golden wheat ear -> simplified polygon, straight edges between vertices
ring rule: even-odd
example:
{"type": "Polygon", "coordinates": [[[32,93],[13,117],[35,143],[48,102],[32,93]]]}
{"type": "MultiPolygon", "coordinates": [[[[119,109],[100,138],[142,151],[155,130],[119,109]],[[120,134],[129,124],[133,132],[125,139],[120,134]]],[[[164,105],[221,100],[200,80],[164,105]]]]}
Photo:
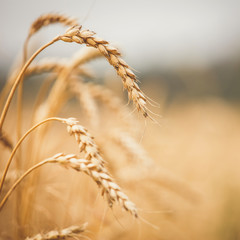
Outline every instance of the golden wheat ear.
{"type": "Polygon", "coordinates": [[[4,206],[12,193],[21,182],[32,172],[38,168],[50,163],[55,164],[59,164],[67,168],[73,169],[79,172],[82,172],[86,174],[95,181],[102,191],[102,195],[106,197],[108,202],[108,203],[111,208],[114,202],[119,203],[122,208],[129,212],[135,217],[137,218],[138,216],[137,208],[133,202],[129,200],[128,196],[122,192],[121,188],[117,185],[104,166],[99,166],[99,164],[93,162],[93,160],[83,159],[78,157],[74,154],[67,154],[59,153],[50,158],[48,158],[38,163],[27,170],[12,186],[6,194],[0,203],[0,212],[4,206]]]}
{"type": "Polygon", "coordinates": [[[78,239],[79,235],[85,231],[88,224],[86,223],[82,224],[84,225],[78,226],[70,226],[70,227],[59,230],[54,230],[44,234],[40,233],[32,237],[28,237],[24,240],[49,240],[66,239],[70,238],[73,239],[78,239]]]}
{"type": "Polygon", "coordinates": [[[42,28],[51,24],[59,23],[63,25],[64,26],[70,26],[77,25],[78,23],[76,19],[66,16],[62,14],[54,13],[48,13],[50,14],[46,14],[42,15],[34,21],[30,27],[29,32],[24,44],[23,58],[24,62],[26,61],[27,57],[27,48],[30,38],[37,32],[42,28]]]}
{"type": "Polygon", "coordinates": [[[10,150],[12,150],[13,146],[12,142],[6,134],[7,133],[0,132],[0,143],[1,143],[7,148],[10,150]]]}
{"type": "Polygon", "coordinates": [[[85,44],[89,47],[93,47],[99,50],[108,61],[115,69],[117,73],[122,79],[124,88],[127,89],[129,97],[134,103],[138,110],[143,113],[144,117],[148,116],[146,105],[147,101],[143,93],[140,89],[137,83],[137,79],[135,75],[132,71],[127,63],[121,58],[120,59],[120,54],[119,50],[114,47],[110,46],[108,42],[100,38],[94,37],[95,33],[89,30],[82,30],[82,26],[74,26],[69,28],[63,35],[59,36],[59,39],[65,42],[74,42],[80,44],[85,44]]]}

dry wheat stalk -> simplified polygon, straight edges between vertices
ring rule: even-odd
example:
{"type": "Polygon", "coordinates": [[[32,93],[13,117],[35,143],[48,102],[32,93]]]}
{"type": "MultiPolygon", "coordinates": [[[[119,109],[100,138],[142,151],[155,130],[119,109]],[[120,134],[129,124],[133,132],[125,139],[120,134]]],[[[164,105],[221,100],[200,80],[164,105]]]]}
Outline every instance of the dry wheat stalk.
{"type": "MultiPolygon", "coordinates": [[[[72,26],[64,35],[56,37],[46,44],[37,50],[30,58],[23,67],[17,77],[13,85],[9,94],[0,118],[0,131],[2,131],[2,127],[8,110],[15,91],[17,87],[21,81],[24,74],[26,70],[31,63],[37,55],[49,46],[59,40],[67,42],[75,42],[80,44],[84,43],[88,46],[96,48],[106,57],[111,65],[113,65],[117,72],[122,78],[124,87],[128,90],[129,99],[132,99],[136,106],[138,110],[142,111],[143,114],[146,118],[148,115],[146,105],[146,99],[144,95],[138,86],[135,74],[131,71],[128,65],[119,57],[120,53],[116,48],[109,46],[107,41],[94,37],[92,36],[96,33],[88,30],[81,30],[81,26],[72,26]]],[[[65,73],[62,77],[65,82],[66,75],[68,78],[69,74],[65,73]]],[[[19,102],[21,98],[21,88],[19,94],[19,102]]],[[[55,91],[56,93],[59,91],[55,91]]],[[[18,108],[21,109],[21,107],[18,108]]]]}
{"type": "Polygon", "coordinates": [[[30,133],[40,126],[51,121],[58,121],[67,124],[67,129],[70,134],[70,135],[74,135],[79,147],[81,153],[83,151],[86,153],[85,158],[99,165],[99,166],[103,166],[104,162],[99,152],[97,145],[94,143],[93,138],[82,125],[77,125],[78,121],[77,121],[73,118],[69,118],[67,119],[63,118],[59,118],[53,117],[55,118],[49,118],[42,121],[30,128],[21,138],[17,143],[13,150],[12,151],[10,157],[7,162],[3,175],[0,182],[0,194],[4,183],[5,178],[13,158],[16,152],[19,148],[22,143],[30,133]]]}
{"type": "Polygon", "coordinates": [[[129,66],[120,57],[120,52],[114,47],[110,46],[108,42],[102,39],[93,36],[95,33],[89,30],[81,30],[82,26],[74,26],[67,30],[65,34],[59,37],[60,40],[67,42],[74,42],[80,44],[85,44],[92,47],[97,48],[107,59],[112,66],[116,69],[117,73],[122,79],[124,87],[127,89],[129,97],[135,104],[138,110],[142,112],[145,117],[149,116],[148,115],[146,105],[146,99],[144,95],[137,84],[137,80],[135,74],[131,71],[129,66]]]}
{"type": "Polygon", "coordinates": [[[50,158],[44,160],[44,161],[40,162],[29,169],[20,177],[10,189],[4,197],[0,203],[0,211],[6,203],[9,197],[22,180],[33,171],[38,168],[46,164],[51,163],[57,163],[67,168],[71,168],[77,171],[83,172],[91,177],[97,184],[101,188],[103,197],[105,195],[108,201],[109,206],[112,207],[114,202],[118,202],[125,210],[130,212],[133,216],[138,217],[137,210],[134,203],[130,201],[128,197],[122,192],[120,187],[115,183],[105,167],[101,166],[97,163],[93,163],[92,159],[82,159],[73,154],[66,155],[62,153],[59,153],[50,158]]]}
{"type": "MultiPolygon", "coordinates": [[[[89,134],[85,128],[77,124],[78,123],[75,119],[71,118],[67,119],[59,118],[49,118],[39,123],[31,128],[20,140],[14,149],[8,162],[1,181],[1,187],[3,186],[4,180],[12,159],[15,153],[22,142],[29,134],[39,126],[45,123],[53,120],[62,122],[67,124],[67,129],[70,135],[74,135],[79,147],[80,152],[85,152],[85,159],[81,160],[76,159],[76,155],[70,155],[66,156],[62,154],[56,155],[49,160],[45,160],[43,164],[40,163],[34,166],[40,166],[46,163],[55,162],[59,162],[76,170],[85,172],[93,178],[102,188],[103,192],[107,197],[110,205],[115,201],[118,201],[126,210],[130,211],[133,215],[137,216],[137,212],[135,208],[133,203],[129,201],[125,194],[120,191],[120,187],[114,183],[107,170],[104,166],[104,161],[100,154],[97,146],[93,140],[93,137],[89,134]]],[[[10,194],[8,193],[4,199],[0,207],[1,208],[10,194]]],[[[28,174],[28,170],[23,176],[22,179],[28,174]]],[[[29,173],[35,168],[31,168],[29,173]]],[[[16,185],[10,192],[16,187],[16,185]]]]}
{"type": "MultiPolygon", "coordinates": [[[[26,61],[27,57],[27,49],[28,43],[33,34],[34,34],[41,29],[41,28],[50,24],[56,23],[60,23],[66,26],[70,26],[78,24],[76,20],[68,17],[61,14],[52,13],[50,14],[46,14],[41,16],[35,20],[32,24],[30,28],[29,33],[24,43],[23,54],[23,66],[26,61]]],[[[18,104],[17,111],[17,135],[18,139],[20,138],[21,134],[21,127],[22,123],[21,118],[22,118],[21,113],[22,109],[22,105],[23,85],[23,81],[21,81],[19,85],[18,93],[18,97],[17,106],[18,104]]],[[[0,131],[2,126],[2,122],[0,122],[0,131]]]]}
{"type": "Polygon", "coordinates": [[[80,233],[84,232],[88,224],[86,223],[82,224],[84,225],[78,226],[70,226],[70,227],[59,230],[54,230],[44,234],[38,234],[33,237],[28,237],[24,240],[58,240],[62,239],[73,238],[77,239],[80,233]]]}
{"type": "MultiPolygon", "coordinates": [[[[16,89],[21,82],[23,78],[23,76],[26,70],[38,54],[48,47],[54,43],[59,40],[59,37],[56,37],[46,44],[38,49],[30,58],[25,64],[22,68],[17,77],[11,89],[5,104],[3,110],[1,114],[0,121],[0,132],[2,132],[2,129],[5,119],[7,113],[11,102],[16,89]]],[[[18,94],[21,95],[21,94],[22,93],[18,94]]],[[[20,97],[19,99],[21,99],[20,97]]]]}
{"type": "Polygon", "coordinates": [[[7,173],[13,158],[16,152],[19,148],[22,143],[29,134],[37,128],[42,125],[50,121],[59,121],[63,123],[65,123],[66,120],[61,118],[49,118],[42,121],[35,125],[26,132],[19,140],[16,145],[12,150],[11,154],[8,160],[4,171],[0,181],[0,195],[7,173]]]}

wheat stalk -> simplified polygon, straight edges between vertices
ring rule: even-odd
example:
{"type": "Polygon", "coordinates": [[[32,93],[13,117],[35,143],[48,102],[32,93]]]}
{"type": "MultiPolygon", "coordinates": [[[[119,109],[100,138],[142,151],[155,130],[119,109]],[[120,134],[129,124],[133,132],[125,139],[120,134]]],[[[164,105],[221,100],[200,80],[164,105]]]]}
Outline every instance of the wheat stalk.
{"type": "Polygon", "coordinates": [[[115,201],[119,203],[125,210],[130,212],[133,216],[138,217],[137,210],[134,203],[130,201],[126,194],[122,192],[120,187],[115,183],[105,167],[99,165],[94,163],[90,160],[78,158],[76,155],[72,154],[66,155],[62,153],[59,153],[50,158],[47,159],[35,165],[26,171],[14,184],[7,193],[2,200],[0,204],[0,211],[6,203],[11,194],[24,178],[36,169],[48,163],[56,163],[60,164],[65,167],[73,169],[77,171],[83,172],[91,177],[95,181],[102,191],[102,195],[105,195],[107,198],[109,206],[111,207],[115,201]]]}
{"type": "Polygon", "coordinates": [[[149,116],[148,115],[146,105],[146,99],[144,95],[138,86],[135,74],[131,71],[129,67],[120,57],[120,52],[116,48],[109,46],[108,42],[99,38],[93,37],[95,33],[91,31],[87,30],[81,30],[81,26],[77,25],[79,26],[74,26],[67,30],[65,34],[60,36],[56,37],[48,43],[43,46],[35,52],[23,67],[16,80],[10,92],[6,102],[2,113],[0,119],[0,131],[2,131],[2,126],[4,121],[11,101],[14,93],[21,80],[22,77],[28,67],[37,55],[46,48],[54,43],[59,40],[66,42],[75,42],[79,44],[85,44],[92,47],[96,48],[106,57],[109,62],[116,70],[118,74],[122,79],[124,87],[127,89],[129,97],[135,104],[138,110],[142,112],[145,117],[149,116]]]}
{"type": "Polygon", "coordinates": [[[85,231],[88,224],[86,223],[85,223],[80,226],[70,226],[70,227],[59,230],[54,230],[47,233],[43,234],[40,233],[32,237],[28,237],[24,240],[58,240],[62,239],[73,238],[77,239],[77,238],[81,232],[82,233],[85,231]]]}
{"type": "MultiPolygon", "coordinates": [[[[52,13],[50,14],[46,14],[41,16],[35,20],[32,24],[30,28],[29,33],[24,43],[23,54],[23,66],[26,61],[27,57],[27,46],[29,41],[33,34],[34,34],[38,31],[43,27],[54,23],[60,23],[66,26],[71,26],[77,24],[77,20],[68,17],[61,14],[52,13]]],[[[22,117],[21,113],[22,111],[22,105],[23,85],[23,81],[21,81],[19,85],[18,91],[17,112],[17,137],[19,140],[21,135],[22,117]]],[[[1,128],[1,122],[0,124],[0,130],[1,128]]]]}
{"type": "Polygon", "coordinates": [[[10,156],[7,162],[6,166],[4,170],[3,175],[0,182],[0,194],[7,174],[9,168],[13,158],[16,152],[20,146],[21,144],[30,133],[40,126],[50,121],[56,121],[65,122],[65,119],[57,118],[49,118],[42,121],[35,125],[26,132],[17,143],[13,150],[12,151],[10,156]]]}
{"type": "MultiPolygon", "coordinates": [[[[109,203],[112,204],[113,201],[116,200],[127,210],[131,212],[132,214],[137,215],[137,213],[134,213],[134,209],[131,210],[131,203],[120,190],[119,186],[114,183],[107,170],[104,166],[104,161],[100,154],[97,146],[93,140],[93,138],[83,126],[77,124],[78,122],[73,118],[66,119],[62,118],[49,118],[37,124],[27,131],[23,137],[19,141],[15,147],[7,163],[3,176],[1,180],[0,189],[1,190],[9,167],[14,155],[22,142],[31,132],[41,125],[47,122],[55,120],[67,124],[67,130],[70,135],[74,135],[79,147],[80,152],[85,152],[85,159],[77,161],[75,155],[68,155],[68,157],[62,154],[54,156],[51,160],[45,160],[43,164],[50,162],[54,162],[59,161],[63,164],[71,167],[76,170],[85,172],[96,180],[98,184],[100,184],[103,189],[103,194],[105,193],[107,195],[109,203]]],[[[28,174],[28,170],[23,176],[22,179],[28,174]]],[[[6,200],[5,199],[0,207],[1,208],[6,200]]],[[[36,164],[37,167],[41,166],[41,164],[36,164]]],[[[30,172],[35,169],[34,166],[30,172]]]]}
{"type": "Polygon", "coordinates": [[[52,40],[37,50],[25,64],[18,75],[13,85],[9,94],[6,102],[3,109],[0,119],[0,132],[2,131],[2,127],[8,110],[12,99],[15,91],[17,87],[21,81],[24,74],[26,70],[31,63],[38,54],[46,48],[54,43],[60,39],[57,37],[52,40]]]}

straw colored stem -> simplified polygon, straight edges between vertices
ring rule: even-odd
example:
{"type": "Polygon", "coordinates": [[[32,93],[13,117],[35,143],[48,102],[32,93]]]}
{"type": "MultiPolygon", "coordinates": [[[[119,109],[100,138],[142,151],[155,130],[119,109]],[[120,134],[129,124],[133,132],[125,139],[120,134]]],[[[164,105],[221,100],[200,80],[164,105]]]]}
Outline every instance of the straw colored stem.
{"type": "Polygon", "coordinates": [[[38,54],[46,48],[55,42],[59,40],[59,37],[56,37],[48,43],[43,46],[36,51],[32,56],[26,63],[19,74],[10,92],[8,97],[1,115],[0,122],[0,131],[2,131],[2,127],[8,110],[15,91],[18,85],[21,80],[23,75],[27,68],[38,54]]]}
{"type": "Polygon", "coordinates": [[[45,164],[52,162],[55,162],[56,160],[47,159],[35,165],[25,172],[14,184],[7,193],[3,199],[0,204],[0,212],[1,210],[5,204],[9,197],[17,186],[18,186],[23,179],[34,170],[44,165],[45,164]]]}
{"type": "MultiPolygon", "coordinates": [[[[23,99],[22,101],[23,95],[23,81],[20,81],[17,93],[17,124],[16,122],[17,128],[17,141],[21,138],[22,132],[22,111],[23,99]]],[[[20,147],[18,153],[19,159],[21,159],[21,149],[20,147]]],[[[16,161],[16,166],[18,170],[19,168],[19,161],[16,161]]],[[[0,187],[0,191],[1,193],[1,189],[0,187]]]]}
{"type": "Polygon", "coordinates": [[[34,126],[25,133],[23,137],[19,140],[12,152],[10,157],[5,168],[3,175],[1,179],[0,186],[0,193],[1,195],[2,186],[3,188],[4,181],[6,177],[6,175],[12,160],[16,152],[20,145],[27,136],[34,130],[41,125],[47,122],[55,120],[57,121],[61,121],[62,123],[62,119],[58,118],[49,118],[42,121],[34,126]]]}

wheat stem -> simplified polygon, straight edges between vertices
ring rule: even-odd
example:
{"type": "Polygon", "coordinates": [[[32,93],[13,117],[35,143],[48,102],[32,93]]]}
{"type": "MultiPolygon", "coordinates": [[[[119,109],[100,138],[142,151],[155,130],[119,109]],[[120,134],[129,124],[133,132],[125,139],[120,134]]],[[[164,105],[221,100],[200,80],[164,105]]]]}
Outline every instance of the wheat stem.
{"type": "Polygon", "coordinates": [[[3,188],[4,181],[6,177],[6,175],[12,160],[16,152],[20,145],[27,136],[34,130],[41,125],[47,122],[55,120],[56,121],[62,121],[60,122],[64,121],[60,118],[50,118],[46,119],[35,125],[25,133],[23,137],[19,140],[12,152],[10,158],[9,158],[2,177],[1,179],[0,186],[0,193],[1,195],[2,186],[3,188]]]}
{"type": "Polygon", "coordinates": [[[9,197],[17,186],[18,186],[23,179],[34,170],[47,163],[53,162],[57,161],[55,160],[47,159],[35,165],[26,171],[14,184],[7,193],[3,199],[0,204],[0,212],[1,210],[5,204],[9,197]]]}
{"type": "Polygon", "coordinates": [[[2,131],[2,127],[8,110],[15,91],[18,85],[21,80],[23,75],[27,68],[38,54],[46,48],[54,43],[59,40],[59,37],[56,37],[48,43],[43,46],[36,51],[26,63],[22,69],[13,85],[9,94],[3,110],[1,115],[0,122],[0,132],[2,131]]]}

